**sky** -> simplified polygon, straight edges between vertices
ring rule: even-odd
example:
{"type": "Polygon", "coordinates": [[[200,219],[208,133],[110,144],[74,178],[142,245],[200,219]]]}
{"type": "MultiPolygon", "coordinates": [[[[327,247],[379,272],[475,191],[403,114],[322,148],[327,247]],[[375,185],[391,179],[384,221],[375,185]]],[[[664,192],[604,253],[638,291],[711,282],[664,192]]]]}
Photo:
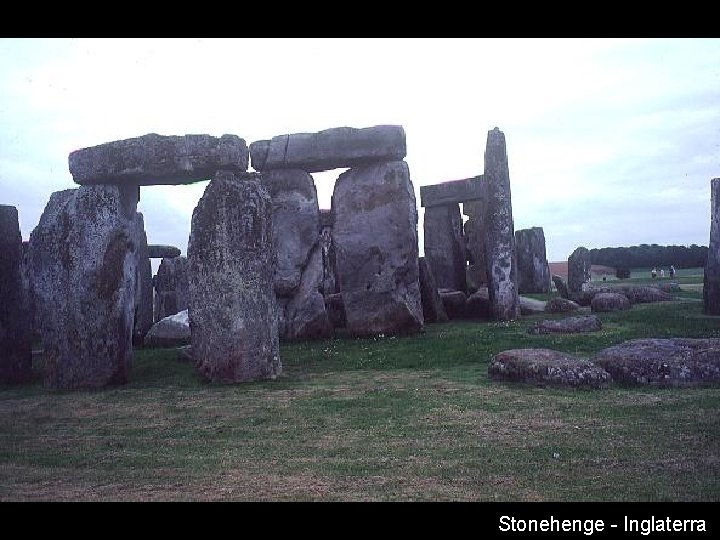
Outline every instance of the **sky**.
{"type": "MultiPolygon", "coordinates": [[[[68,154],[76,149],[146,134],[237,134],[249,143],[287,133],[312,132],[339,126],[362,127],[399,123],[406,131],[408,162],[419,208],[419,186],[482,174],[487,132],[498,126],[506,135],[515,230],[541,225],[544,230],[549,261],[565,260],[578,245],[593,248],[647,244],[708,245],[710,225],[710,179],[720,176],[720,39],[278,39],[60,39],[0,38],[0,203],[17,206],[23,239],[27,241],[53,191],[76,187],[68,170],[68,154]]],[[[149,243],[177,245],[186,255],[192,213],[208,182],[190,185],[142,187],[139,209],[144,214],[149,243]]],[[[321,208],[328,208],[338,170],[314,174],[321,208]]],[[[418,229],[422,254],[423,211],[420,207],[418,229]]]]}

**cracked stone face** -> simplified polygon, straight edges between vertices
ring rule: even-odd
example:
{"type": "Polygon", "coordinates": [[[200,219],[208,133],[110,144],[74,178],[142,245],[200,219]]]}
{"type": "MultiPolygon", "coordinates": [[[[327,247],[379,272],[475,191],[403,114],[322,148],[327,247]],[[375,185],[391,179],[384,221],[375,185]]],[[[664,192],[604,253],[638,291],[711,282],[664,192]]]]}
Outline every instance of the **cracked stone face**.
{"type": "Polygon", "coordinates": [[[419,284],[417,222],[417,209],[408,167],[404,160],[351,169],[340,175],[336,183],[332,200],[337,277],[344,304],[348,331],[354,335],[396,334],[416,332],[424,326],[419,284]]]}
{"type": "Polygon", "coordinates": [[[189,310],[192,350],[196,368],[203,377],[216,382],[236,383],[275,378],[282,370],[279,352],[278,320],[274,284],[275,254],[272,241],[272,201],[258,174],[221,171],[211,180],[193,213],[188,251],[190,300],[189,310]]]}
{"type": "Polygon", "coordinates": [[[132,338],[134,322],[137,267],[136,224],[136,191],[110,185],[98,186],[82,186],[77,189],[53,193],[30,239],[31,264],[35,278],[35,297],[46,360],[44,377],[46,387],[54,389],[92,388],[124,383],[128,380],[132,359],[132,338]]]}

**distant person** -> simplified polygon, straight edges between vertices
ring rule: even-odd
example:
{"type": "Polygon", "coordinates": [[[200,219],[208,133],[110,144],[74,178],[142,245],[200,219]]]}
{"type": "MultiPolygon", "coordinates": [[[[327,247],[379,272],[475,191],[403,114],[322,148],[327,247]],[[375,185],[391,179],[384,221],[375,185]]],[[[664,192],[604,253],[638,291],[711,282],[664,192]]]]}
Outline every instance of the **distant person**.
{"type": "Polygon", "coordinates": [[[669,269],[669,275],[672,280],[675,276],[675,269],[673,265],[671,265],[669,269]]]}
{"type": "Polygon", "coordinates": [[[654,279],[656,279],[657,275],[657,269],[655,268],[653,268],[651,272],[651,277],[654,279]]]}
{"type": "Polygon", "coordinates": [[[660,278],[664,278],[665,277],[665,273],[663,268],[661,268],[660,273],[660,278]]]}

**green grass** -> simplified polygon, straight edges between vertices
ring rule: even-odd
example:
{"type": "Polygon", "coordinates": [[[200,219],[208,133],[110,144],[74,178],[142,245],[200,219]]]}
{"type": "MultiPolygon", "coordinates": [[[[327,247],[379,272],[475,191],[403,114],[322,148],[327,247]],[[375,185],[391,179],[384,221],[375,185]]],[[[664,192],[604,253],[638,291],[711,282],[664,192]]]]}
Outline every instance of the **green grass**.
{"type": "Polygon", "coordinates": [[[659,336],[720,337],[720,318],[703,316],[696,292],[687,298],[675,302],[635,306],[627,312],[601,314],[604,330],[587,336],[530,336],[525,330],[539,317],[527,317],[509,325],[471,321],[428,325],[426,333],[410,337],[330,340],[281,346],[284,373],[277,381],[228,386],[203,382],[189,365],[177,362],[174,349],[137,350],[130,384],[101,391],[46,392],[38,381],[21,387],[0,387],[0,500],[653,500],[720,500],[720,386],[686,389],[612,388],[602,391],[580,391],[494,383],[486,376],[490,356],[508,348],[545,347],[583,355],[630,338],[659,336]]]}

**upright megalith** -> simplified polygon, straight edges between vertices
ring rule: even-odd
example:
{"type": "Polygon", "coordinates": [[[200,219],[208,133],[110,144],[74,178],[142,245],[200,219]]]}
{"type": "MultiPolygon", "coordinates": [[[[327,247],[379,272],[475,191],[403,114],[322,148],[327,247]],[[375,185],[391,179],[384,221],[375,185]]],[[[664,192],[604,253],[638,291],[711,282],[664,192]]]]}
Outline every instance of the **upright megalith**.
{"type": "Polygon", "coordinates": [[[151,262],[148,253],[147,237],[145,231],[143,214],[138,212],[135,218],[134,236],[133,240],[136,246],[137,267],[135,305],[135,316],[133,336],[134,345],[142,343],[146,334],[153,325],[153,291],[151,262]]]}
{"type": "Polygon", "coordinates": [[[419,266],[419,281],[424,318],[425,322],[439,322],[443,323],[449,320],[444,308],[433,273],[432,269],[427,261],[426,257],[420,257],[418,262],[419,266]]]}
{"type": "Polygon", "coordinates": [[[263,173],[262,180],[272,199],[272,223],[273,245],[276,253],[277,263],[275,270],[274,285],[278,300],[281,339],[294,340],[330,337],[333,329],[326,311],[323,293],[324,275],[323,246],[321,232],[320,216],[315,185],[311,174],[298,169],[275,169],[263,173]]]}
{"type": "Polygon", "coordinates": [[[135,244],[137,189],[109,185],[89,186],[53,193],[30,239],[31,260],[34,277],[36,307],[40,313],[42,339],[45,353],[45,386],[54,389],[91,388],[123,383],[128,379],[132,358],[132,339],[135,308],[137,253],[135,244]]]}
{"type": "Polygon", "coordinates": [[[502,321],[515,320],[519,315],[519,311],[514,227],[512,212],[509,170],[505,136],[497,127],[488,132],[485,156],[485,167],[484,176],[486,197],[484,226],[486,235],[485,244],[485,261],[487,272],[489,296],[493,318],[502,321]]]}
{"type": "Polygon", "coordinates": [[[711,215],[709,247],[707,260],[704,273],[703,299],[704,305],[704,313],[708,315],[720,315],[720,178],[715,178],[711,180],[711,215]]]}
{"type": "Polygon", "coordinates": [[[323,281],[322,290],[325,298],[332,294],[338,293],[336,274],[336,263],[335,250],[333,236],[333,224],[332,211],[329,209],[320,209],[320,225],[321,227],[320,240],[323,258],[323,281]]]}
{"type": "Polygon", "coordinates": [[[216,382],[236,383],[275,378],[282,370],[279,354],[278,324],[274,288],[275,253],[272,241],[272,200],[258,173],[237,174],[231,171],[219,171],[210,182],[193,213],[188,250],[190,295],[189,315],[193,356],[197,370],[204,377],[216,382]]]}
{"type": "Polygon", "coordinates": [[[466,291],[466,276],[467,258],[462,219],[458,203],[438,206],[425,207],[424,222],[424,242],[425,256],[432,269],[433,274],[438,287],[462,291],[466,291]]]}
{"type": "Polygon", "coordinates": [[[547,293],[550,289],[550,277],[549,266],[546,255],[546,248],[543,227],[531,227],[533,228],[515,231],[518,285],[519,294],[532,293],[547,293]]]}
{"type": "Polygon", "coordinates": [[[406,154],[405,130],[400,125],[379,125],[365,128],[337,127],[314,133],[300,133],[275,136],[270,140],[255,141],[249,146],[253,169],[263,171],[274,169],[300,169],[310,173],[340,168],[357,167],[385,161],[402,160],[406,154]]]}
{"type": "Polygon", "coordinates": [[[411,181],[408,166],[404,161],[391,161],[351,169],[340,175],[335,185],[332,201],[337,277],[345,308],[348,331],[354,335],[390,334],[416,332],[424,326],[419,285],[417,221],[418,217],[413,185],[411,181]]]}
{"type": "Polygon", "coordinates": [[[584,247],[577,247],[568,258],[568,279],[567,284],[568,292],[571,296],[576,293],[581,293],[584,289],[584,285],[589,282],[591,275],[591,264],[590,253],[588,249],[584,247]]]}
{"type": "Polygon", "coordinates": [[[188,309],[189,286],[188,281],[188,259],[184,257],[162,258],[156,274],[152,279],[155,292],[154,297],[154,321],[157,322],[162,319],[188,309]]]}
{"type": "Polygon", "coordinates": [[[0,205],[0,276],[0,384],[19,383],[29,380],[31,376],[32,323],[29,291],[24,278],[24,256],[17,209],[13,206],[0,205]]]}
{"type": "Polygon", "coordinates": [[[248,170],[249,152],[245,141],[236,135],[227,134],[220,137],[204,135],[164,136],[156,134],[148,134],[139,137],[111,142],[74,151],[69,156],[69,169],[74,181],[79,184],[159,185],[168,184],[185,184],[209,179],[219,169],[241,172],[248,170]]]}
{"type": "Polygon", "coordinates": [[[488,282],[485,248],[486,234],[485,204],[483,200],[476,200],[463,203],[463,214],[469,217],[464,224],[464,235],[466,243],[466,252],[468,261],[467,278],[468,287],[477,288],[483,286],[487,286],[488,282]]]}

